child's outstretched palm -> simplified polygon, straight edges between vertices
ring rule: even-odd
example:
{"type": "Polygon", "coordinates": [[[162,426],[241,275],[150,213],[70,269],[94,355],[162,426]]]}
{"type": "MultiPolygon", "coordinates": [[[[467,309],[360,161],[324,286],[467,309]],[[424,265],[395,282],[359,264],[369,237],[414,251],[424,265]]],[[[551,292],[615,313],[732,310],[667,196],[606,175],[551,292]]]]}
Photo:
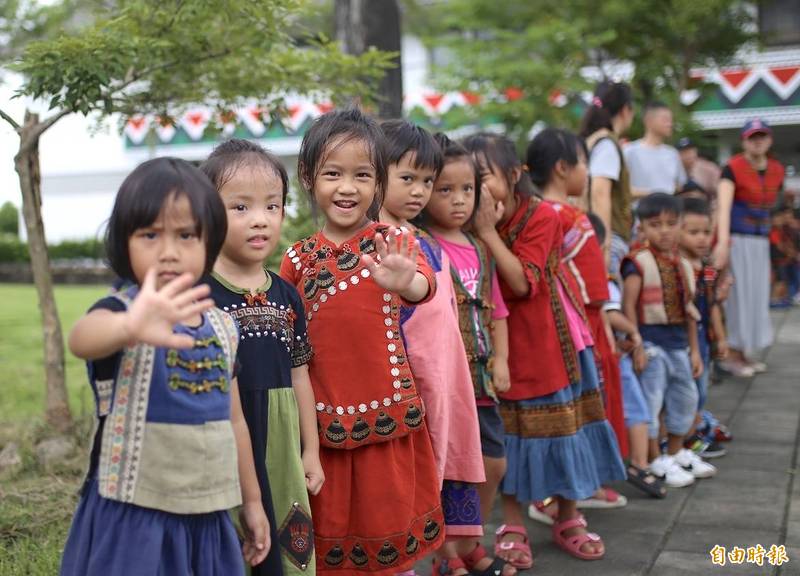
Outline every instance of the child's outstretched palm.
{"type": "Polygon", "coordinates": [[[377,262],[371,257],[367,255],[362,255],[362,260],[377,284],[391,292],[400,293],[409,288],[417,272],[417,261],[418,249],[416,241],[411,233],[398,230],[391,226],[387,232],[388,241],[380,234],[376,234],[375,239],[377,262]]]}
{"type": "Polygon", "coordinates": [[[147,273],[138,294],[128,310],[125,325],[130,341],[141,342],[160,347],[181,348],[191,348],[195,343],[190,335],[172,333],[176,324],[188,321],[214,306],[213,300],[205,298],[211,289],[206,285],[192,287],[193,279],[191,274],[184,274],[172,280],[160,289],[156,289],[156,269],[150,269],[147,273]]]}

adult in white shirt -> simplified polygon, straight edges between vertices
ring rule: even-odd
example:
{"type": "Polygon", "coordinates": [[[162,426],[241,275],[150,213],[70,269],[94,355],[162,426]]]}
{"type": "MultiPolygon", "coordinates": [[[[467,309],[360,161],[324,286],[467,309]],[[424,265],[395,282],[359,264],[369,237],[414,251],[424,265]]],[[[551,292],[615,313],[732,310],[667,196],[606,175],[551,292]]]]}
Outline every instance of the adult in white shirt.
{"type": "Polygon", "coordinates": [[[672,137],[673,129],[673,116],[668,106],[661,102],[652,102],[645,107],[643,119],[645,130],[644,137],[633,142],[624,148],[625,161],[631,177],[631,187],[634,198],[640,198],[655,192],[675,193],[681,190],[687,178],[679,153],[674,147],[664,143],[672,137]]]}

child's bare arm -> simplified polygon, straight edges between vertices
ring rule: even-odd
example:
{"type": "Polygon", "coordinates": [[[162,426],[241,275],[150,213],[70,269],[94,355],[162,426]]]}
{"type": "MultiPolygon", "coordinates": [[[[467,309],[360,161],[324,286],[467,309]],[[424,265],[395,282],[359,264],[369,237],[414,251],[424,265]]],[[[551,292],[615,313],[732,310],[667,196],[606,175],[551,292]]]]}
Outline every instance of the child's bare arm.
{"type": "Polygon", "coordinates": [[[508,391],[510,387],[510,375],[508,363],[509,351],[507,319],[503,318],[494,320],[494,327],[492,331],[492,343],[494,351],[493,377],[492,382],[495,391],[502,393],[508,391]]]}
{"type": "Polygon", "coordinates": [[[503,279],[516,297],[521,298],[527,296],[531,289],[521,261],[517,257],[506,245],[500,236],[496,229],[486,229],[478,231],[478,235],[485,242],[492,254],[495,260],[498,273],[503,279]]]}
{"type": "Polygon", "coordinates": [[[690,351],[690,356],[692,368],[692,374],[694,378],[699,378],[703,372],[703,364],[699,349],[699,341],[697,327],[697,321],[690,317],[687,321],[687,328],[690,351]]]}
{"type": "Polygon", "coordinates": [[[611,328],[616,331],[625,333],[626,335],[631,336],[638,333],[638,327],[624,314],[618,310],[610,310],[606,312],[611,328]]]}
{"type": "Polygon", "coordinates": [[[242,506],[240,512],[240,520],[245,534],[245,538],[242,549],[245,561],[253,566],[261,562],[266,556],[270,548],[269,524],[263,507],[261,492],[256,474],[249,431],[242,411],[237,381],[235,377],[231,382],[231,422],[237,446],[238,467],[242,498],[242,506]]]}
{"type": "Polygon", "coordinates": [[[721,307],[719,303],[714,303],[710,309],[710,324],[717,347],[717,357],[724,359],[728,354],[727,334],[721,307]]]}
{"type": "Polygon", "coordinates": [[[508,285],[515,296],[521,298],[526,296],[531,289],[521,261],[505,244],[496,229],[496,225],[502,215],[502,203],[496,204],[487,187],[483,185],[480,192],[481,196],[481,201],[475,217],[475,232],[486,244],[495,260],[498,273],[508,285]]]}
{"type": "Polygon", "coordinates": [[[107,357],[134,343],[133,339],[127,324],[127,312],[114,312],[104,309],[98,309],[90,312],[77,321],[70,333],[68,339],[68,346],[71,352],[79,358],[86,360],[95,360],[107,357]]]}
{"type": "MultiPolygon", "coordinates": [[[[638,327],[638,323],[637,304],[641,290],[642,284],[642,278],[637,274],[630,274],[624,279],[623,294],[623,309],[625,317],[634,325],[638,327]]],[[[636,372],[641,373],[645,368],[647,364],[647,357],[643,348],[640,346],[633,349],[633,361],[636,372]]]]}
{"type": "Polygon", "coordinates": [[[637,274],[630,274],[624,279],[623,294],[623,312],[628,319],[634,326],[638,326],[637,304],[641,290],[642,284],[642,278],[637,274]]]}
{"type": "Polygon", "coordinates": [[[317,421],[314,395],[309,376],[308,367],[306,364],[291,369],[292,385],[298,406],[302,452],[302,458],[307,488],[312,495],[318,494],[325,480],[324,474],[319,457],[319,438],[317,428],[317,421]]]}

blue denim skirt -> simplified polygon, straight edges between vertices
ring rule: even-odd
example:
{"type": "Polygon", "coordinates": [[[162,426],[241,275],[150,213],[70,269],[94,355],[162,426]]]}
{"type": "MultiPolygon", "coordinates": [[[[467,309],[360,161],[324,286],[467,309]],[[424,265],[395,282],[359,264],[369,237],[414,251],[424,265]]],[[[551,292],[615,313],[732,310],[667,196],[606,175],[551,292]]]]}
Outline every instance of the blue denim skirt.
{"type": "Polygon", "coordinates": [[[603,484],[626,478],[625,470],[614,433],[605,416],[594,353],[590,347],[580,352],[581,380],[548,395],[530,399],[501,403],[501,411],[506,429],[505,440],[507,459],[507,471],[501,485],[502,493],[513,496],[522,503],[541,500],[556,495],[569,499],[578,500],[588,498],[603,484]]]}

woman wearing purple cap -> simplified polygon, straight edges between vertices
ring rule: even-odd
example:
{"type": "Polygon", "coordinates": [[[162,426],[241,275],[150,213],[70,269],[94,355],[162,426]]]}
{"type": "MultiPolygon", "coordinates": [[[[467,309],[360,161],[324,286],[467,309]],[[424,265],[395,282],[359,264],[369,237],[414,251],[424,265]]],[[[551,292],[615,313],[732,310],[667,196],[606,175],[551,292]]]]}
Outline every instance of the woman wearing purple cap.
{"type": "Polygon", "coordinates": [[[730,354],[729,359],[721,364],[722,368],[738,376],[751,376],[766,369],[766,365],[747,357],[771,345],[772,329],[769,315],[770,259],[768,235],[770,230],[770,211],[776,202],[784,181],[784,167],[776,160],[767,156],[772,143],[772,132],[765,121],[754,119],[746,123],[741,132],[743,152],[732,157],[724,169],[718,188],[718,237],[714,255],[717,268],[721,269],[729,264],[734,280],[726,308],[730,354]]]}

